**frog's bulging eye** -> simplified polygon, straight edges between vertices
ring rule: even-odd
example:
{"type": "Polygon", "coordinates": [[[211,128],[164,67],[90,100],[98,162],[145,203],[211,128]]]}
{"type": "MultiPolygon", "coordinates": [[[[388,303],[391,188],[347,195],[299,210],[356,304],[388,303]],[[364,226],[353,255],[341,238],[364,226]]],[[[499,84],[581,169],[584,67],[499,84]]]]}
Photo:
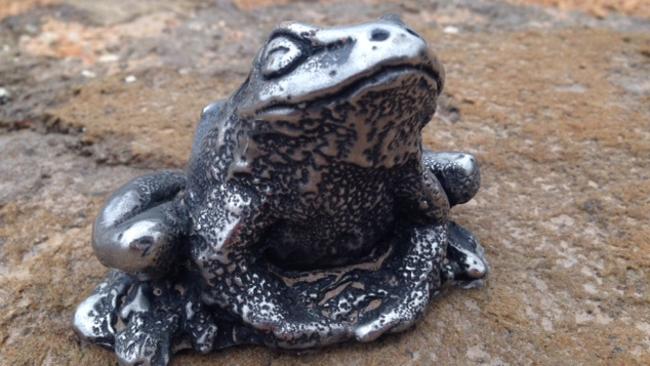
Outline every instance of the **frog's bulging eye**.
{"type": "Polygon", "coordinates": [[[299,44],[293,39],[284,36],[280,36],[271,40],[265,48],[262,60],[262,72],[265,77],[277,77],[291,70],[301,59],[303,55],[303,52],[299,44]]]}

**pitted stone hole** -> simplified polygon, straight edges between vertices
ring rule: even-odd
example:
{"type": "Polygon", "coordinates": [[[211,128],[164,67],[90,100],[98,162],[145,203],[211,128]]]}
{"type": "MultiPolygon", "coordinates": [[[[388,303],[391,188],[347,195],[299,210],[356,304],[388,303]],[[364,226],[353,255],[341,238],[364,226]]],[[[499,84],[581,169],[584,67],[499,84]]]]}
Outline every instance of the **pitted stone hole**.
{"type": "Polygon", "coordinates": [[[383,41],[387,39],[390,35],[391,34],[387,31],[383,29],[379,28],[376,28],[371,31],[371,41],[383,41]]]}

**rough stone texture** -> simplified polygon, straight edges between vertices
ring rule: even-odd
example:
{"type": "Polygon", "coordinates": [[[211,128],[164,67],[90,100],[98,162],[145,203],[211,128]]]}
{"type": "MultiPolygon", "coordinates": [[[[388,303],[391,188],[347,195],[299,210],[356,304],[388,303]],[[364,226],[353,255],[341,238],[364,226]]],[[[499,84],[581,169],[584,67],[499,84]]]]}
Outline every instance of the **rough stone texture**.
{"type": "Polygon", "coordinates": [[[93,2],[77,0],[28,1],[10,0],[0,7],[0,186],[0,365],[115,365],[113,354],[79,342],[69,327],[74,307],[107,272],[94,257],[89,244],[90,226],[103,199],[122,182],[152,169],[183,166],[201,107],[229,93],[246,75],[253,55],[270,28],[280,20],[293,19],[327,25],[357,22],[395,11],[428,40],[447,68],[447,87],[438,115],[425,130],[425,144],[436,150],[457,149],[475,153],[482,165],[483,187],[475,200],[454,210],[455,219],[480,237],[493,269],[486,288],[451,292],[438,300],[415,329],[368,344],[350,344],[299,355],[247,346],[205,356],[193,354],[176,356],[175,365],[430,364],[650,364],[650,80],[650,20],[613,13],[600,19],[579,13],[566,13],[554,9],[478,1],[393,3],[334,1],[290,3],[283,1],[218,1],[178,0],[173,2],[141,1],[93,2]]]}
{"type": "Polygon", "coordinates": [[[587,12],[596,17],[604,18],[613,11],[618,11],[629,15],[644,16],[650,16],[650,2],[643,0],[510,0],[510,1],[522,3],[535,3],[557,7],[562,10],[569,10],[580,9],[587,12]]]}

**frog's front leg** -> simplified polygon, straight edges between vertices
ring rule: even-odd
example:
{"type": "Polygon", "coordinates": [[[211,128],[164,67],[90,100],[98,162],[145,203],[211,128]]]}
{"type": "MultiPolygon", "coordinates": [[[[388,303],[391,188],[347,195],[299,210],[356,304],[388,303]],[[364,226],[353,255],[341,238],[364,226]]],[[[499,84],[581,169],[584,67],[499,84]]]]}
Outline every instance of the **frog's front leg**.
{"type": "Polygon", "coordinates": [[[175,201],[176,196],[184,189],[186,181],[185,174],[178,172],[165,171],[154,173],[136,178],[124,185],[110,197],[98,216],[93,227],[92,243],[94,251],[102,264],[136,276],[141,279],[163,276],[171,266],[179,248],[180,238],[184,236],[187,230],[189,220],[186,214],[180,210],[175,201]]]}
{"type": "Polygon", "coordinates": [[[402,174],[402,180],[397,186],[395,193],[398,200],[398,208],[404,216],[408,216],[411,221],[423,223],[430,223],[435,222],[442,223],[446,222],[448,217],[450,206],[446,193],[436,176],[429,170],[412,169],[402,174]]]}
{"type": "MultiPolygon", "coordinates": [[[[348,334],[348,328],[310,310],[306,304],[272,271],[257,244],[261,235],[273,222],[264,200],[235,187],[228,187],[224,190],[218,189],[214,192],[227,191],[228,197],[220,197],[215,201],[208,201],[204,210],[199,210],[193,215],[195,228],[201,230],[200,235],[194,236],[191,255],[206,280],[206,285],[203,291],[203,300],[209,305],[216,305],[228,311],[247,325],[257,330],[256,338],[260,333],[265,344],[272,346],[280,346],[284,348],[304,348],[333,343],[342,339],[348,334]]],[[[242,343],[242,339],[235,342],[242,343]]]]}
{"type": "Polygon", "coordinates": [[[416,174],[403,174],[403,179],[396,191],[402,213],[415,223],[443,224],[447,226],[450,233],[446,244],[448,257],[450,264],[444,273],[451,279],[475,280],[484,277],[487,272],[487,265],[481,253],[477,253],[480,247],[469,231],[462,228],[448,219],[450,207],[457,204],[464,203],[471,199],[478,190],[480,182],[480,172],[475,158],[469,154],[457,153],[434,153],[430,151],[424,151],[422,161],[422,169],[411,170],[416,174]]]}
{"type": "Polygon", "coordinates": [[[480,169],[475,157],[470,154],[457,152],[434,152],[424,149],[422,159],[423,165],[431,171],[437,178],[444,189],[451,206],[468,202],[478,191],[480,184],[480,169]]]}
{"type": "MultiPolygon", "coordinates": [[[[422,158],[424,167],[437,178],[443,188],[451,206],[468,202],[478,191],[480,184],[480,169],[475,157],[470,154],[457,152],[433,152],[425,150],[422,158]]],[[[448,254],[449,262],[446,274],[452,280],[469,281],[483,278],[489,269],[483,256],[481,247],[471,233],[458,225],[450,221],[449,226],[448,254]]]]}

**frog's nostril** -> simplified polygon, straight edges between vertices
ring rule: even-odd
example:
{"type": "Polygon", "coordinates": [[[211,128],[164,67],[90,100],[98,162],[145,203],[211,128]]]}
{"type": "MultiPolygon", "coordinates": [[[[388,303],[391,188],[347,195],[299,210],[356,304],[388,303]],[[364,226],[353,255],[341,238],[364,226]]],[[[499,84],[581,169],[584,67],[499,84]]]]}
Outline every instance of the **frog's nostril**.
{"type": "Polygon", "coordinates": [[[376,28],[371,31],[371,35],[370,40],[373,41],[383,41],[387,39],[390,35],[391,34],[387,31],[383,29],[379,28],[376,28]]]}

